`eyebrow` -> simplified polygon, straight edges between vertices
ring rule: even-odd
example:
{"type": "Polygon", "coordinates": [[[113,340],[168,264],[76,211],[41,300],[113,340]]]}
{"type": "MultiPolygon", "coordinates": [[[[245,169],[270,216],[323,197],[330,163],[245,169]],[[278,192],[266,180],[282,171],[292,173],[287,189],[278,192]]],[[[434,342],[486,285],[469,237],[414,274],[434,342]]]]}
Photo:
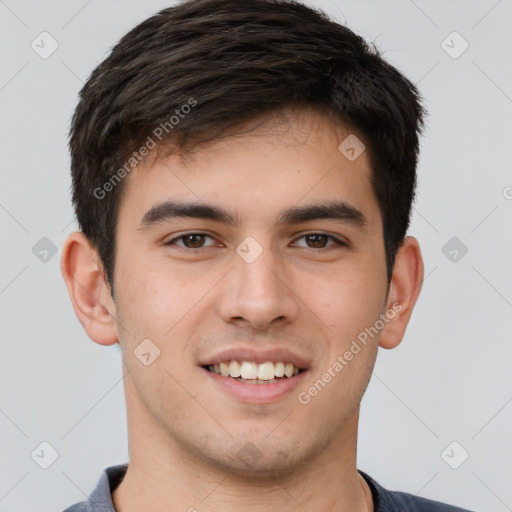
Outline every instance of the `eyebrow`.
{"type": "MultiPolygon", "coordinates": [[[[203,203],[172,201],[165,201],[151,207],[144,215],[139,226],[138,230],[147,230],[153,226],[175,218],[190,218],[210,220],[232,226],[239,224],[239,219],[237,215],[226,209],[213,205],[203,203]]],[[[293,206],[280,213],[273,227],[278,225],[297,224],[319,219],[333,219],[363,229],[368,228],[368,221],[361,211],[346,201],[325,201],[320,203],[315,203],[302,206],[293,206]]]]}

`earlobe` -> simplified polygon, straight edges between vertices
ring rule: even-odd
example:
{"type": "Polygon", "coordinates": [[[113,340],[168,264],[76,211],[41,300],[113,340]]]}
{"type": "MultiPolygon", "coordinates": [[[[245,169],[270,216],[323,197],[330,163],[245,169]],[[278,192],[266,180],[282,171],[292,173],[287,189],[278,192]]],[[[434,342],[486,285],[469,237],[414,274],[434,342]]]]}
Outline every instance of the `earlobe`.
{"type": "Polygon", "coordinates": [[[406,236],[396,256],[386,307],[390,319],[382,331],[380,341],[380,346],[387,349],[395,348],[401,342],[415,305],[421,290],[424,276],[424,265],[418,241],[413,236],[406,236]]]}
{"type": "Polygon", "coordinates": [[[105,281],[100,262],[96,249],[86,236],[80,232],[74,232],[67,237],[63,247],[61,261],[61,271],[75,312],[81,324],[91,339],[97,343],[104,345],[111,345],[118,342],[118,336],[115,318],[115,305],[111,297],[109,286],[105,281]]]}

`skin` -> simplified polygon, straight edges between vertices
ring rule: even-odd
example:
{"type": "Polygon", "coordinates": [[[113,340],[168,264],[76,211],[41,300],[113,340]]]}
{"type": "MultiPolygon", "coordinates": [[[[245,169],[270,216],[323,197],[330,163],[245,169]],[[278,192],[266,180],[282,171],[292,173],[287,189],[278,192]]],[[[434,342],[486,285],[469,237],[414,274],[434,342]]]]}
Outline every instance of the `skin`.
{"type": "Polygon", "coordinates": [[[183,160],[177,153],[161,159],[150,158],[125,178],[119,213],[113,301],[96,250],[79,231],[68,236],[62,254],[62,271],[76,314],[90,338],[101,345],[121,343],[129,438],[129,470],[112,497],[117,512],[148,511],[289,511],[304,510],[347,512],[374,510],[370,490],[355,468],[359,405],[370,378],[379,346],[388,349],[396,347],[402,339],[421,288],[424,267],[417,239],[407,236],[398,253],[389,290],[387,284],[381,214],[370,182],[369,160],[366,151],[352,163],[337,148],[351,131],[314,110],[291,111],[250,125],[244,132],[208,144],[183,160]],[[214,352],[242,344],[259,350],[278,346],[294,351],[310,362],[299,388],[270,403],[246,403],[225,393],[198,364],[214,352]],[[154,205],[169,199],[207,203],[228,209],[240,218],[234,226],[207,219],[175,218],[138,230],[143,215],[154,205]],[[274,224],[282,209],[328,200],[345,200],[362,212],[367,220],[366,230],[345,221],[325,218],[278,226],[274,224]],[[306,406],[296,399],[299,392],[309,389],[359,335],[395,304],[402,308],[306,406]],[[160,349],[160,355],[147,367],[133,353],[143,339],[149,339],[160,349]],[[255,239],[264,252],[249,264],[235,250],[248,235],[255,239]],[[164,244],[189,231],[207,234],[204,239],[180,239],[172,245],[164,244]],[[259,455],[248,461],[237,455],[249,442],[259,455]],[[328,234],[346,242],[348,246],[337,245],[331,238],[305,238],[305,234],[328,234]]]}

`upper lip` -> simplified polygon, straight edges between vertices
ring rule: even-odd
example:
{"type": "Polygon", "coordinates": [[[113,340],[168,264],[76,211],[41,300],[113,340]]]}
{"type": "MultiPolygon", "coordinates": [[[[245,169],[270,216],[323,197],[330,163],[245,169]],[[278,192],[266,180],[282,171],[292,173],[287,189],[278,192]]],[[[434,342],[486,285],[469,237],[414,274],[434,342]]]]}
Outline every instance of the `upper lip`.
{"type": "Polygon", "coordinates": [[[242,361],[246,361],[258,363],[271,362],[278,362],[291,363],[300,369],[304,370],[309,368],[310,364],[306,359],[291,351],[284,348],[256,349],[248,347],[236,347],[238,348],[225,349],[203,359],[199,362],[200,367],[233,360],[242,361]]]}

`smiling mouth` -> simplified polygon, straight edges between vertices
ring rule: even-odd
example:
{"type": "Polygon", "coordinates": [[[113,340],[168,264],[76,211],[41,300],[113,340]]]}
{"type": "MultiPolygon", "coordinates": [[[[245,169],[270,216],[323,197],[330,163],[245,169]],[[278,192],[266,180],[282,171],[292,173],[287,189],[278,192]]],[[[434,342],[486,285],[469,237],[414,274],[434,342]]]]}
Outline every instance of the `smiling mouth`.
{"type": "Polygon", "coordinates": [[[213,373],[241,382],[249,384],[269,384],[283,380],[290,379],[306,370],[297,367],[291,363],[287,363],[280,361],[275,362],[269,361],[262,363],[258,363],[247,361],[240,361],[232,360],[203,366],[203,368],[213,373]]]}

